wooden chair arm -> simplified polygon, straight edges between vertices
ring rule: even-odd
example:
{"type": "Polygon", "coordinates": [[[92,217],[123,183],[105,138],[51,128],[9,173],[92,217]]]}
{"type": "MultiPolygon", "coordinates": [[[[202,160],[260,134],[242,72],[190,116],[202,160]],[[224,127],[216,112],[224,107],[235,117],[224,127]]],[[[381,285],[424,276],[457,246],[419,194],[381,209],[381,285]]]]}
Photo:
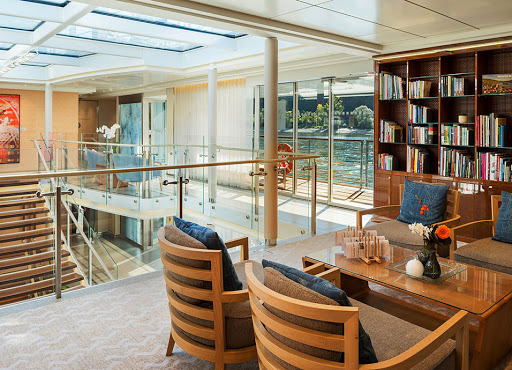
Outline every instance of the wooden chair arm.
{"type": "Polygon", "coordinates": [[[224,303],[231,303],[248,301],[249,300],[249,296],[248,289],[242,289],[244,290],[230,291],[224,291],[221,296],[221,302],[224,303]]]}
{"type": "Polygon", "coordinates": [[[241,248],[241,261],[248,260],[249,256],[249,244],[248,237],[242,237],[226,242],[225,243],[227,249],[240,246],[241,248]]]}
{"type": "Polygon", "coordinates": [[[451,228],[451,236],[452,242],[450,246],[450,259],[453,259],[453,253],[457,248],[457,234],[462,231],[469,229],[476,226],[489,226],[493,227],[494,225],[494,221],[492,220],[478,220],[476,221],[475,221],[451,228]]]}
{"type": "Polygon", "coordinates": [[[383,206],[375,207],[370,209],[359,211],[357,211],[356,216],[356,225],[358,229],[362,228],[362,216],[367,214],[371,214],[388,211],[400,210],[401,206],[402,205],[386,205],[388,206],[383,206]]]}
{"type": "Polygon", "coordinates": [[[467,311],[460,311],[448,320],[437,329],[421,341],[403,353],[391,359],[373,364],[364,365],[360,365],[359,369],[363,370],[386,369],[408,369],[419,363],[426,358],[439,347],[449,339],[455,335],[456,345],[456,368],[466,370],[469,368],[469,317],[467,311]]]}
{"type": "Polygon", "coordinates": [[[448,228],[452,228],[458,225],[460,221],[460,215],[456,215],[456,216],[450,219],[433,224],[432,226],[437,225],[444,225],[448,227],[448,228]]]}

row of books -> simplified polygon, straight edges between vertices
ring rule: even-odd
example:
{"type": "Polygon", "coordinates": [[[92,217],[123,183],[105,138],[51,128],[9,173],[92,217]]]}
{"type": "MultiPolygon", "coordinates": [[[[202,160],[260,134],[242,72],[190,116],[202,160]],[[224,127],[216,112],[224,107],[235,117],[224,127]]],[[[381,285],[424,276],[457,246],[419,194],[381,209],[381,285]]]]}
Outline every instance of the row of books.
{"type": "Polygon", "coordinates": [[[441,96],[461,96],[465,94],[465,79],[461,77],[447,76],[441,78],[441,96]]]}
{"type": "Polygon", "coordinates": [[[388,72],[381,72],[379,75],[380,88],[379,90],[380,92],[379,97],[381,100],[396,99],[404,99],[404,90],[405,81],[399,76],[394,75],[388,72]]]}
{"type": "Polygon", "coordinates": [[[437,125],[432,124],[427,126],[410,126],[408,133],[409,137],[408,144],[435,144],[437,135],[437,125]]]}
{"type": "Polygon", "coordinates": [[[478,152],[476,161],[477,175],[479,179],[510,182],[511,176],[512,156],[502,153],[492,153],[478,152]]]}
{"type": "Polygon", "coordinates": [[[431,81],[419,80],[415,81],[410,81],[409,84],[409,98],[418,98],[429,97],[430,95],[430,91],[432,83],[431,81]]]}
{"type": "Polygon", "coordinates": [[[473,145],[472,141],[474,132],[474,129],[470,127],[455,125],[441,125],[441,144],[448,145],[473,145]]]}
{"type": "Polygon", "coordinates": [[[464,150],[458,150],[447,148],[441,147],[440,156],[440,175],[444,176],[453,177],[473,178],[475,175],[475,162],[471,154],[464,150]]]}
{"type": "Polygon", "coordinates": [[[380,142],[389,142],[393,143],[398,142],[404,142],[404,131],[403,127],[392,121],[388,120],[381,120],[380,131],[380,142]]]}
{"type": "Polygon", "coordinates": [[[428,151],[422,148],[407,146],[407,172],[422,173],[428,173],[430,166],[430,160],[428,151]]]}
{"type": "Polygon", "coordinates": [[[378,169],[387,170],[394,170],[395,168],[395,164],[393,156],[387,153],[383,153],[378,155],[378,169]]]}
{"type": "Polygon", "coordinates": [[[510,146],[512,141],[511,138],[511,127],[506,125],[506,118],[497,117],[496,113],[492,113],[488,115],[481,115],[476,117],[475,128],[476,144],[477,146],[492,147],[505,147],[510,146]]]}
{"type": "Polygon", "coordinates": [[[431,109],[427,107],[411,104],[409,104],[409,123],[426,123],[430,122],[431,116],[431,109]]]}

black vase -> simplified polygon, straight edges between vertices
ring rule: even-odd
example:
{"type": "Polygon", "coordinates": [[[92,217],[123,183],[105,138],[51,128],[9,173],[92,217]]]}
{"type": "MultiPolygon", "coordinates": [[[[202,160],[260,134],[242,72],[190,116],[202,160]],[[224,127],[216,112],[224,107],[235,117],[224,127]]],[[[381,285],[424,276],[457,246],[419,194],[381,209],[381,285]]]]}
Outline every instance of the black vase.
{"type": "Polygon", "coordinates": [[[424,271],[423,275],[430,278],[435,279],[439,278],[441,275],[441,268],[439,263],[437,260],[436,254],[435,252],[430,254],[428,259],[424,266],[424,271]]]}
{"type": "Polygon", "coordinates": [[[430,255],[431,254],[423,251],[418,251],[417,253],[418,259],[422,264],[424,267],[427,262],[429,258],[430,255]]]}

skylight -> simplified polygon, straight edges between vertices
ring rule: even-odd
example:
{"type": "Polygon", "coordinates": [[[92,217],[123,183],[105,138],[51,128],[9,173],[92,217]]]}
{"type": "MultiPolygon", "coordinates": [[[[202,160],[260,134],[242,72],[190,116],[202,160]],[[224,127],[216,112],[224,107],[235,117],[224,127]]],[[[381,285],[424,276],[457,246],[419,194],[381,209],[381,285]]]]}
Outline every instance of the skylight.
{"type": "Polygon", "coordinates": [[[67,5],[70,1],[68,0],[22,0],[20,1],[30,2],[48,5],[63,7],[67,5]]]}
{"type": "Polygon", "coordinates": [[[4,42],[0,43],[0,50],[7,51],[5,50],[10,50],[14,45],[15,44],[6,43],[2,43],[4,42]]]}
{"type": "Polygon", "coordinates": [[[40,47],[39,46],[38,51],[40,54],[61,56],[72,57],[76,58],[85,56],[94,55],[93,53],[89,53],[85,52],[70,50],[51,48],[44,47],[40,47]]]}
{"type": "Polygon", "coordinates": [[[33,31],[39,27],[42,23],[45,23],[38,20],[35,20],[23,18],[4,15],[0,15],[0,28],[19,30],[28,31],[33,31]]]}
{"type": "Polygon", "coordinates": [[[198,48],[196,45],[177,42],[150,37],[133,35],[124,33],[108,31],[78,26],[69,26],[59,33],[59,35],[64,36],[112,43],[150,48],[171,51],[182,52],[198,48]]]}
{"type": "Polygon", "coordinates": [[[94,10],[93,13],[117,17],[141,22],[145,22],[164,26],[185,29],[219,35],[234,38],[245,36],[245,34],[241,33],[233,32],[215,28],[197,25],[185,22],[176,21],[158,17],[151,16],[120,10],[99,7],[94,10]]]}

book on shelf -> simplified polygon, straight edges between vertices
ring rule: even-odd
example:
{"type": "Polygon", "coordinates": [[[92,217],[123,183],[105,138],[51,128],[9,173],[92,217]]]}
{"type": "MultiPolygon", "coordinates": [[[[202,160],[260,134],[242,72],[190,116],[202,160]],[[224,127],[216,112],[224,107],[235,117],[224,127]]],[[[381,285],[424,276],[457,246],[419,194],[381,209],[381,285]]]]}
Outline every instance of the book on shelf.
{"type": "Polygon", "coordinates": [[[378,155],[378,169],[387,170],[395,170],[396,168],[396,163],[393,156],[387,153],[383,153],[378,155]]]}
{"type": "Polygon", "coordinates": [[[435,144],[437,135],[437,124],[432,124],[427,126],[410,126],[408,132],[409,136],[408,140],[409,144],[435,144]]]}
{"type": "Polygon", "coordinates": [[[441,77],[441,96],[447,97],[452,96],[461,96],[465,95],[465,79],[461,77],[447,76],[441,77]]]}
{"type": "Polygon", "coordinates": [[[511,180],[511,176],[512,156],[505,153],[498,153],[478,152],[476,162],[477,178],[485,180],[503,181],[510,182],[511,180]]]}
{"type": "Polygon", "coordinates": [[[420,173],[428,173],[430,169],[430,156],[427,150],[420,148],[409,146],[407,149],[407,172],[420,173]]]}
{"type": "Polygon", "coordinates": [[[404,99],[404,90],[405,81],[402,77],[394,75],[388,72],[381,72],[379,75],[379,100],[400,99],[404,99]]]}
{"type": "Polygon", "coordinates": [[[404,142],[404,132],[403,134],[404,128],[399,125],[393,121],[382,119],[380,127],[380,141],[384,143],[400,143],[404,142]]]}
{"type": "Polygon", "coordinates": [[[473,178],[475,175],[475,162],[472,155],[466,150],[459,150],[441,147],[440,154],[440,175],[444,176],[453,177],[473,178]]]}
{"type": "Polygon", "coordinates": [[[441,145],[463,145],[467,146],[472,145],[474,132],[474,128],[456,125],[441,125],[441,145]]]}
{"type": "Polygon", "coordinates": [[[432,84],[433,83],[431,81],[419,80],[416,81],[410,81],[409,84],[409,98],[419,98],[430,97],[430,92],[432,84]]]}
{"type": "Polygon", "coordinates": [[[431,118],[431,109],[428,107],[421,106],[412,104],[409,104],[409,123],[426,123],[430,122],[431,118]]]}
{"type": "Polygon", "coordinates": [[[483,147],[507,147],[511,145],[512,139],[512,129],[509,125],[508,127],[506,118],[499,117],[494,113],[487,115],[481,115],[476,117],[475,124],[476,145],[483,147]]]}
{"type": "Polygon", "coordinates": [[[512,74],[483,74],[482,77],[482,94],[493,94],[512,93],[512,74]]]}

